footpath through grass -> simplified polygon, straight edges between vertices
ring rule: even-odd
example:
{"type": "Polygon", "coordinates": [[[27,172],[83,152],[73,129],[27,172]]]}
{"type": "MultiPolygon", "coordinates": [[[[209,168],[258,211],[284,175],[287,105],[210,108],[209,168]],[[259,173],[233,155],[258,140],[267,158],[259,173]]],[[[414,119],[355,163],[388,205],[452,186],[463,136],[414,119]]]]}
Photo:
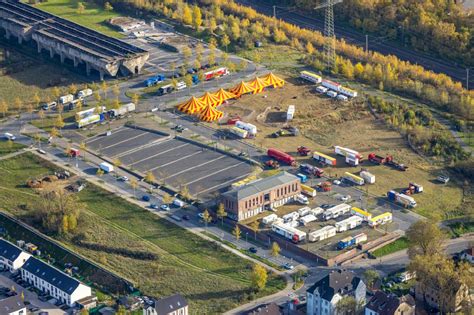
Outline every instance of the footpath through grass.
{"type": "Polygon", "coordinates": [[[36,7],[38,8],[76,23],[95,30],[109,36],[119,38],[124,36],[106,23],[108,19],[119,16],[120,15],[112,11],[107,11],[93,3],[84,1],[80,2],[85,6],[85,11],[81,14],[78,13],[78,5],[79,1],[73,0],[50,0],[37,4],[36,7]]]}
{"type": "Polygon", "coordinates": [[[16,152],[25,147],[25,146],[19,143],[6,141],[2,139],[1,141],[0,139],[0,156],[3,156],[12,153],[16,152]]]}
{"type": "MultiPolygon", "coordinates": [[[[191,314],[218,314],[258,297],[273,293],[286,287],[284,279],[271,275],[267,284],[267,288],[255,295],[250,288],[250,278],[252,263],[222,249],[219,245],[205,240],[171,223],[100,188],[90,185],[77,195],[83,208],[79,222],[79,230],[76,234],[65,237],[54,237],[66,246],[130,280],[145,294],[158,297],[180,292],[190,301],[191,314]]],[[[26,153],[0,162],[0,168],[5,175],[0,185],[0,207],[19,217],[28,218],[34,210],[39,198],[34,191],[23,185],[28,178],[48,173],[52,167],[49,163],[30,153],[26,153]]]]}
{"type": "Polygon", "coordinates": [[[378,258],[404,249],[408,248],[409,242],[407,238],[405,237],[401,237],[395,241],[380,248],[371,253],[373,255],[378,258]]]}

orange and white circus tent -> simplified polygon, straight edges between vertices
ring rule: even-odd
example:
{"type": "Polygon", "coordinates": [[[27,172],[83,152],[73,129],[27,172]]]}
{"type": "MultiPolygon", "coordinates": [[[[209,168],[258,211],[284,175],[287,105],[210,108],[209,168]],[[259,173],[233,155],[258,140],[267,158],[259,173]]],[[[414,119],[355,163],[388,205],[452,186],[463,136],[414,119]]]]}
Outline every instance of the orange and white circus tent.
{"type": "Polygon", "coordinates": [[[231,89],[230,88],[230,92],[236,95],[236,97],[239,97],[244,94],[250,93],[254,91],[254,88],[247,83],[243,81],[237,85],[237,86],[231,89]]]}
{"type": "Polygon", "coordinates": [[[266,87],[269,86],[273,86],[273,88],[280,87],[282,87],[285,83],[285,81],[272,73],[271,71],[270,73],[265,76],[261,78],[264,82],[266,87]]]}
{"type": "Polygon", "coordinates": [[[254,90],[253,89],[253,94],[259,93],[263,91],[266,86],[265,82],[261,79],[257,77],[255,79],[249,82],[248,81],[248,85],[252,87],[254,90]]]}
{"type": "Polygon", "coordinates": [[[223,112],[220,111],[216,109],[211,105],[206,105],[204,109],[200,112],[199,116],[200,120],[208,122],[214,121],[219,119],[223,116],[223,112]]]}
{"type": "Polygon", "coordinates": [[[187,101],[177,106],[177,109],[182,112],[190,114],[193,114],[202,110],[205,106],[206,105],[197,98],[193,96],[187,101]]]}
{"type": "Polygon", "coordinates": [[[205,105],[216,106],[220,105],[219,100],[215,95],[208,92],[207,91],[204,95],[199,98],[199,101],[203,103],[205,105]]]}
{"type": "Polygon", "coordinates": [[[225,101],[229,99],[232,99],[237,97],[237,95],[231,92],[227,91],[222,88],[213,94],[218,98],[219,102],[218,106],[219,105],[221,104],[225,101]]]}

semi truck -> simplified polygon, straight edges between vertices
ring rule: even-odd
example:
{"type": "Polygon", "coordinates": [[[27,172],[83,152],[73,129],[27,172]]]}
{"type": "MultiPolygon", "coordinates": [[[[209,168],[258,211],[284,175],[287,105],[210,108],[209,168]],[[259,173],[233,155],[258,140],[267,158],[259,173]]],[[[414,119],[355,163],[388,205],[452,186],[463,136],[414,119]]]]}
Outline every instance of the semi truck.
{"type": "Polygon", "coordinates": [[[307,71],[301,71],[300,74],[300,78],[301,78],[310,82],[317,84],[321,83],[322,79],[322,77],[314,73],[307,71]]]}
{"type": "MultiPolygon", "coordinates": [[[[94,107],[89,109],[77,112],[75,116],[76,120],[77,121],[92,115],[97,115],[101,113],[97,113],[97,108],[94,107]]],[[[98,108],[100,112],[104,112],[106,108],[105,106],[99,106],[98,108]]]]}
{"type": "Polygon", "coordinates": [[[109,115],[112,117],[122,117],[129,113],[133,111],[135,111],[136,107],[134,103],[128,103],[121,106],[117,109],[112,109],[108,111],[109,115]]]}
{"type": "Polygon", "coordinates": [[[255,137],[257,134],[257,128],[255,125],[241,121],[240,120],[235,123],[235,127],[245,130],[252,136],[255,137]]]}
{"type": "Polygon", "coordinates": [[[361,233],[354,236],[347,237],[339,241],[337,245],[337,249],[341,250],[353,246],[357,245],[363,242],[367,241],[367,236],[365,233],[361,233]]]}
{"type": "Polygon", "coordinates": [[[314,151],[313,152],[313,159],[319,162],[324,165],[335,166],[336,166],[336,159],[324,154],[314,151]]]}
{"type": "Polygon", "coordinates": [[[282,162],[291,166],[296,166],[296,162],[294,158],[290,155],[286,153],[273,148],[269,148],[271,149],[268,149],[267,154],[270,158],[273,158],[277,160],[278,161],[282,162]]]}
{"type": "Polygon", "coordinates": [[[336,218],[347,213],[351,210],[351,206],[347,204],[343,203],[330,208],[326,210],[323,214],[323,219],[327,221],[328,220],[336,218]]]}
{"type": "Polygon", "coordinates": [[[353,183],[357,185],[364,185],[365,182],[363,178],[360,177],[355,175],[348,172],[345,172],[343,177],[344,179],[353,183]]]}
{"type": "Polygon", "coordinates": [[[113,165],[110,164],[106,162],[103,162],[99,164],[99,168],[105,172],[105,173],[109,173],[114,171],[114,169],[113,165]]]}
{"type": "Polygon", "coordinates": [[[360,217],[355,215],[341,221],[335,223],[335,225],[337,232],[342,232],[353,229],[362,224],[363,219],[360,217]]]}
{"type": "Polygon", "coordinates": [[[391,155],[387,155],[386,157],[383,157],[374,153],[370,153],[368,156],[369,161],[370,161],[376,164],[382,164],[390,166],[395,168],[401,171],[406,171],[409,167],[405,165],[404,164],[396,162],[391,155]]]}
{"type": "Polygon", "coordinates": [[[388,200],[392,202],[397,203],[405,207],[408,207],[413,208],[417,206],[417,204],[414,198],[410,196],[404,194],[398,193],[392,190],[387,193],[388,200]]]}
{"type": "Polygon", "coordinates": [[[300,170],[305,173],[311,175],[315,176],[320,177],[324,174],[324,170],[317,167],[313,166],[309,164],[301,164],[300,166],[300,170]]]}
{"type": "Polygon", "coordinates": [[[248,131],[234,126],[229,129],[229,132],[243,139],[248,138],[248,131]]]}
{"type": "Polygon", "coordinates": [[[278,223],[272,225],[272,231],[290,240],[294,243],[298,243],[306,239],[306,233],[302,231],[284,224],[278,223]]]}
{"type": "Polygon", "coordinates": [[[372,218],[368,223],[370,227],[375,227],[379,225],[383,225],[391,222],[392,220],[392,213],[388,212],[386,212],[382,214],[372,218]]]}
{"type": "Polygon", "coordinates": [[[161,74],[157,74],[157,75],[151,77],[144,81],[144,84],[148,87],[155,85],[165,80],[166,78],[165,76],[161,74]]]}
{"type": "Polygon", "coordinates": [[[372,184],[376,183],[375,182],[375,175],[367,171],[361,171],[360,173],[360,177],[364,179],[365,183],[372,184]]]}
{"type": "Polygon", "coordinates": [[[301,156],[308,156],[310,154],[311,150],[308,148],[304,146],[299,146],[297,149],[297,153],[301,156]]]}
{"type": "Polygon", "coordinates": [[[301,184],[301,190],[304,195],[305,193],[305,195],[313,198],[316,197],[317,192],[316,189],[313,188],[309,186],[301,184]]]}
{"type": "Polygon", "coordinates": [[[369,221],[372,217],[372,216],[369,212],[356,207],[352,207],[351,212],[351,214],[361,217],[364,221],[369,221]]]}
{"type": "Polygon", "coordinates": [[[320,241],[330,238],[336,235],[336,228],[333,226],[328,225],[318,230],[311,232],[308,234],[308,238],[309,242],[313,242],[320,241]]]}
{"type": "Polygon", "coordinates": [[[100,122],[104,120],[104,115],[102,114],[94,114],[81,119],[77,121],[76,120],[76,124],[77,128],[82,128],[89,125],[100,122]]]}
{"type": "Polygon", "coordinates": [[[213,78],[222,76],[227,75],[230,73],[228,69],[226,67],[222,67],[204,73],[204,80],[207,81],[213,79],[213,78]]]}

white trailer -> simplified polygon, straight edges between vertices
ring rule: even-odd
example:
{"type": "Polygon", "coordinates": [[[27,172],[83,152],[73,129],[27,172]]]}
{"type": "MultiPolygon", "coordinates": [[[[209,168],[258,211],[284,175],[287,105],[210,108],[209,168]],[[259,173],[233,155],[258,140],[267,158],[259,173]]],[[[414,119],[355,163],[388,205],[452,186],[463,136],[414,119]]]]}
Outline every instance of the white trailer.
{"type": "Polygon", "coordinates": [[[257,134],[257,128],[255,125],[248,123],[246,123],[240,120],[235,123],[235,127],[245,130],[249,133],[254,136],[257,134]]]}
{"type": "Polygon", "coordinates": [[[345,157],[349,155],[350,156],[353,158],[362,159],[363,156],[357,151],[347,148],[339,146],[334,146],[334,152],[338,155],[343,156],[345,157]]]}
{"type": "Polygon", "coordinates": [[[308,240],[311,242],[321,241],[325,239],[327,239],[336,235],[336,228],[333,226],[328,225],[320,229],[309,233],[308,236],[308,240]]]}
{"type": "Polygon", "coordinates": [[[293,105],[289,105],[287,112],[286,120],[289,121],[293,120],[295,111],[295,106],[293,105]]]}
{"type": "Polygon", "coordinates": [[[86,117],[85,117],[77,121],[76,120],[76,124],[77,128],[81,128],[86,126],[89,125],[100,122],[102,120],[102,116],[100,115],[91,115],[86,117]]]}
{"type": "Polygon", "coordinates": [[[109,173],[114,171],[114,169],[113,165],[110,164],[106,162],[103,162],[99,164],[99,168],[104,171],[104,172],[109,173]]]}
{"type": "Polygon", "coordinates": [[[311,82],[314,83],[318,84],[321,83],[322,79],[322,77],[314,73],[307,71],[302,71],[301,70],[300,75],[301,78],[311,82]]]}
{"type": "Polygon", "coordinates": [[[299,217],[299,215],[297,211],[292,212],[287,214],[282,217],[285,223],[290,221],[294,221],[298,219],[299,217]]]}
{"type": "Polygon", "coordinates": [[[324,220],[328,220],[336,218],[347,213],[351,210],[351,206],[347,204],[343,203],[344,204],[340,204],[328,209],[323,213],[323,216],[324,220]]]}
{"type": "Polygon", "coordinates": [[[230,128],[229,127],[229,132],[243,139],[247,138],[248,136],[248,131],[243,129],[238,128],[234,126],[230,128]]]}
{"type": "Polygon", "coordinates": [[[360,177],[355,175],[348,172],[345,172],[343,177],[344,179],[349,181],[357,185],[364,185],[365,182],[363,178],[360,177]]]}
{"type": "MultiPolygon", "coordinates": [[[[101,114],[96,112],[97,108],[95,107],[89,109],[77,112],[75,116],[76,120],[77,121],[92,115],[96,115],[101,114]]],[[[99,106],[98,108],[100,112],[101,112],[105,111],[106,107],[104,106],[99,106]]]]}
{"type": "Polygon", "coordinates": [[[337,93],[337,92],[330,90],[326,92],[326,95],[332,98],[336,98],[338,94],[337,93]]]}
{"type": "Polygon", "coordinates": [[[317,92],[323,94],[327,92],[328,90],[329,89],[323,86],[318,86],[316,89],[317,92]]]}
{"type": "Polygon", "coordinates": [[[81,99],[88,96],[91,96],[93,93],[92,89],[82,89],[84,90],[80,90],[77,94],[78,98],[82,98],[81,99]]]}
{"type": "Polygon", "coordinates": [[[353,229],[362,224],[363,219],[360,217],[355,215],[353,216],[352,216],[339,222],[336,222],[335,225],[337,232],[342,232],[353,229]]]}
{"type": "Polygon", "coordinates": [[[304,216],[310,213],[311,212],[311,208],[306,206],[307,207],[305,207],[298,209],[298,213],[300,217],[304,216]]]}
{"type": "Polygon", "coordinates": [[[284,224],[273,224],[272,227],[272,231],[294,242],[294,243],[298,243],[306,238],[306,233],[297,229],[284,224]]]}
{"type": "Polygon", "coordinates": [[[360,173],[360,177],[364,179],[365,183],[372,184],[376,183],[375,182],[375,175],[367,171],[361,171],[360,173]]]}
{"type": "Polygon", "coordinates": [[[123,105],[118,109],[112,109],[114,117],[118,117],[123,116],[129,113],[130,112],[135,111],[136,107],[137,106],[133,103],[129,103],[124,105],[123,105]]]}
{"type": "Polygon", "coordinates": [[[271,214],[263,218],[262,219],[262,223],[266,225],[274,222],[278,217],[276,214],[271,214]]]}
{"type": "Polygon", "coordinates": [[[347,96],[352,97],[357,97],[358,93],[357,91],[350,89],[346,87],[341,86],[339,90],[339,92],[347,96]]]}
{"type": "Polygon", "coordinates": [[[340,94],[338,95],[337,95],[336,99],[340,101],[348,101],[348,97],[344,95],[340,94]]]}
{"type": "Polygon", "coordinates": [[[299,222],[304,226],[312,222],[317,221],[317,217],[311,214],[307,214],[306,216],[300,217],[299,222]]]}
{"type": "Polygon", "coordinates": [[[309,201],[307,197],[301,194],[300,194],[296,197],[296,201],[302,204],[306,204],[305,205],[309,204],[309,201]]]}
{"type": "Polygon", "coordinates": [[[324,209],[320,207],[316,207],[316,208],[311,209],[311,214],[315,215],[316,216],[321,214],[325,212],[325,210],[324,209]]]}
{"type": "Polygon", "coordinates": [[[59,103],[61,104],[65,104],[73,101],[74,100],[74,96],[71,94],[66,94],[68,95],[61,96],[59,99],[59,103]]]}
{"type": "Polygon", "coordinates": [[[325,79],[323,79],[321,83],[321,85],[329,89],[339,92],[341,87],[342,87],[341,84],[325,79]]]}

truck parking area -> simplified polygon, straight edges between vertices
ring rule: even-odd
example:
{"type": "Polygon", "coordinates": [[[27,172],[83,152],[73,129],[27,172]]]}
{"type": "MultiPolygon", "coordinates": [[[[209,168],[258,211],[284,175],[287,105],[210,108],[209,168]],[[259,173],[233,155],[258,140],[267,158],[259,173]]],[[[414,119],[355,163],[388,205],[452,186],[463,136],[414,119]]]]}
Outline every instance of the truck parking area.
{"type": "Polygon", "coordinates": [[[209,147],[181,138],[177,138],[137,128],[123,127],[112,131],[110,136],[102,135],[91,138],[87,141],[88,147],[112,159],[119,159],[124,167],[139,171],[144,174],[152,171],[158,183],[163,183],[179,191],[186,187],[192,195],[201,199],[212,197],[216,193],[226,188],[235,182],[248,176],[252,171],[252,166],[247,162],[209,147]]]}

